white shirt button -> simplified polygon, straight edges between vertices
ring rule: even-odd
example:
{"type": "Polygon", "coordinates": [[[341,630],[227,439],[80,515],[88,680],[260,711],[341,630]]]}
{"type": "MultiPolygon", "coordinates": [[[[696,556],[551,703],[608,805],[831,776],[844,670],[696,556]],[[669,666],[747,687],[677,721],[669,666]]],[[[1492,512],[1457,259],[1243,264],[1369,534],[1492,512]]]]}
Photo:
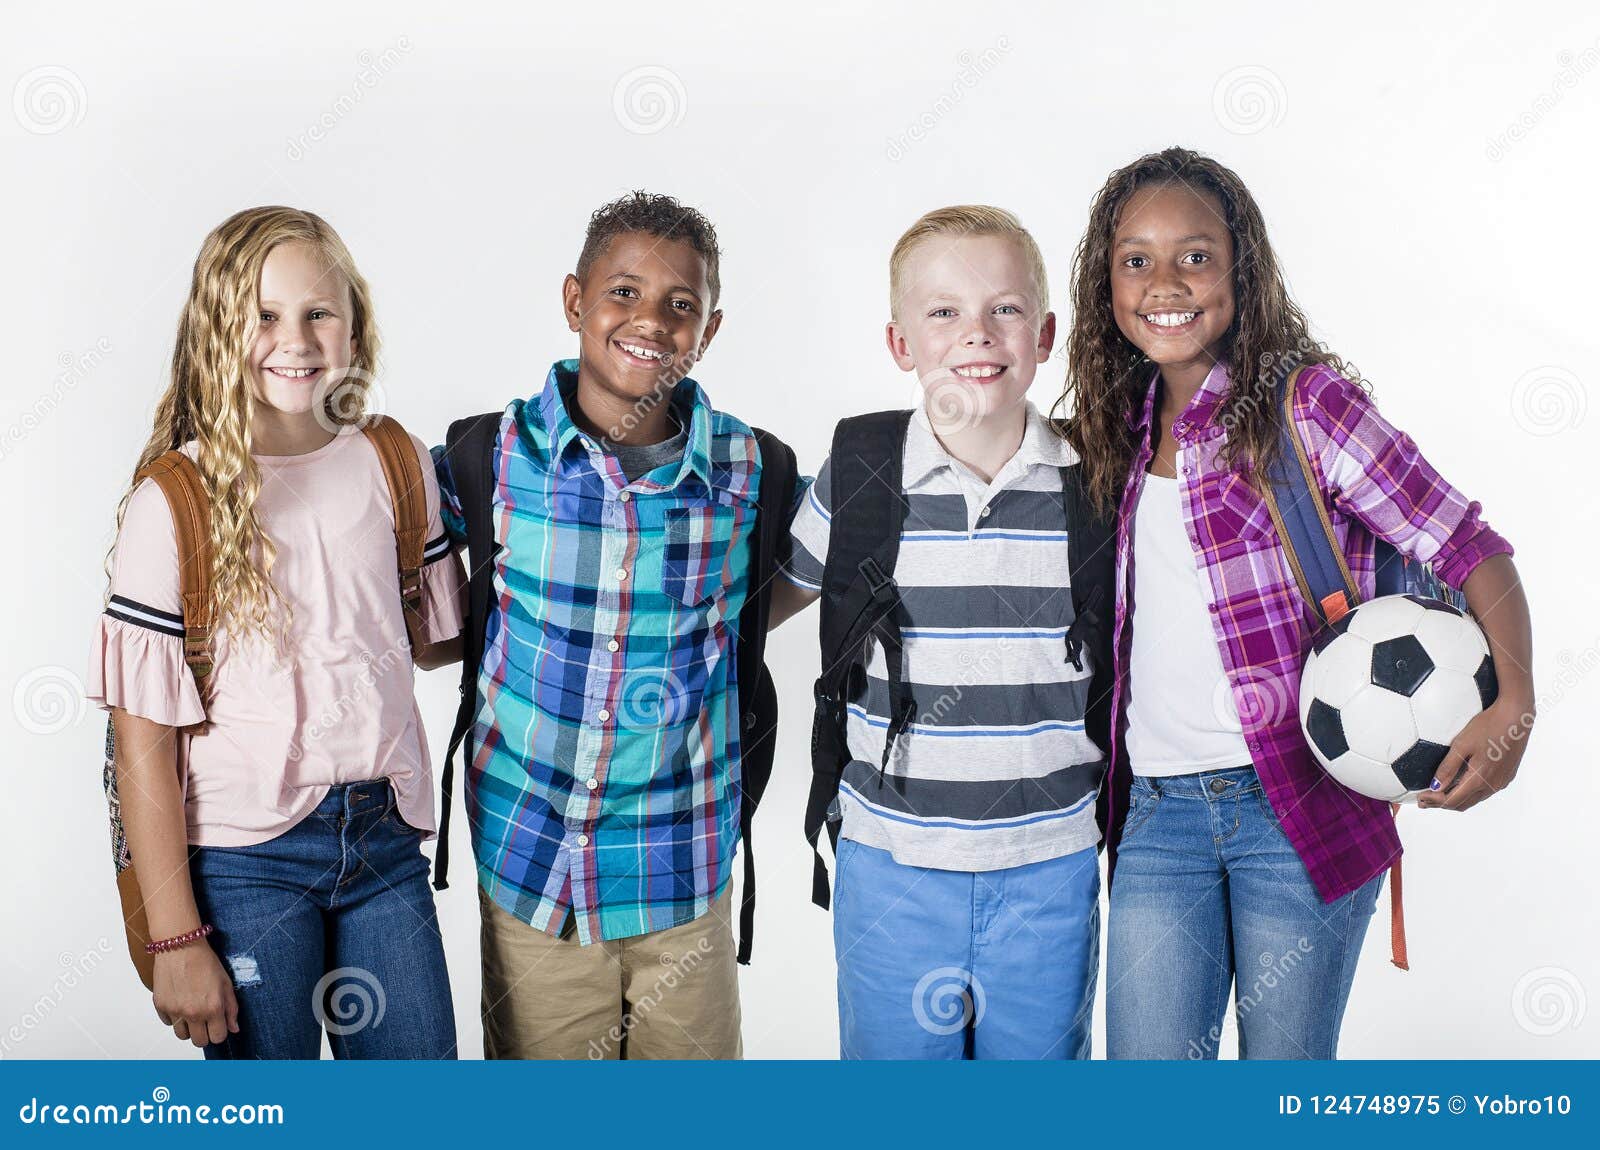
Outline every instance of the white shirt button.
{"type": "Polygon", "coordinates": [[[616,573],[616,576],[619,581],[625,581],[628,577],[628,572],[626,568],[619,568],[616,573]]]}
{"type": "Polygon", "coordinates": [[[598,785],[598,780],[592,777],[585,781],[585,785],[588,790],[592,791],[597,789],[598,785]]]}
{"type": "Polygon", "coordinates": [[[631,497],[631,493],[625,490],[618,495],[618,500],[625,503],[630,501],[631,497]]]}
{"type": "Polygon", "coordinates": [[[980,512],[980,518],[987,517],[991,514],[991,507],[985,506],[980,512]]]}
{"type": "Polygon", "coordinates": [[[601,722],[605,722],[609,720],[612,714],[606,709],[600,709],[597,714],[597,719],[601,722]]]}
{"type": "Polygon", "coordinates": [[[580,834],[577,839],[578,846],[587,846],[590,840],[588,834],[580,834]]]}
{"type": "Polygon", "coordinates": [[[619,642],[614,639],[607,641],[607,650],[611,652],[615,652],[619,650],[620,646],[619,642]]]}

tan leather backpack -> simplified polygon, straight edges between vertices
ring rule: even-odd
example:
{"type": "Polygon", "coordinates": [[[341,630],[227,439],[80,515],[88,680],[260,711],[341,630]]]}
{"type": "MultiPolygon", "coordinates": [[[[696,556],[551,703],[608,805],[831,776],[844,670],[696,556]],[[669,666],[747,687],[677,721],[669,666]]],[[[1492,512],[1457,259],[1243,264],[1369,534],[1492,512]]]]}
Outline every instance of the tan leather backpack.
{"type": "MultiPolygon", "coordinates": [[[[182,451],[170,450],[151,462],[135,476],[135,485],[152,478],[166,497],[175,527],[179,558],[185,658],[203,700],[213,667],[211,645],[216,609],[211,592],[212,547],[209,504],[196,463],[182,451]]],[[[414,653],[422,640],[421,571],[429,526],[421,466],[409,436],[397,421],[381,415],[361,428],[378,453],[394,511],[399,583],[408,638],[414,653]]],[[[107,723],[103,780],[108,805],[117,884],[129,952],[145,988],[153,988],[154,957],[144,950],[150,939],[146,911],[122,823],[117,783],[115,735],[111,721],[107,723]]],[[[203,721],[184,730],[191,735],[203,735],[207,724],[203,721]]]]}

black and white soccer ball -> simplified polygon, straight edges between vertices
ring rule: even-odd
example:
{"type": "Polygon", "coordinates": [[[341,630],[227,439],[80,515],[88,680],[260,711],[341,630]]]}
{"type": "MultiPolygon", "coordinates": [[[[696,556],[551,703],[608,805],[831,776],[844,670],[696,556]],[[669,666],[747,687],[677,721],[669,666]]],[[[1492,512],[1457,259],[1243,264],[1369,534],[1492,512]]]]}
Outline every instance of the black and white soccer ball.
{"type": "Polygon", "coordinates": [[[1348,613],[1332,627],[1306,661],[1299,696],[1301,725],[1318,762],[1339,782],[1362,795],[1393,802],[1409,802],[1429,786],[1451,743],[1467,723],[1495,700],[1498,688],[1492,658],[1485,636],[1475,621],[1445,602],[1408,595],[1390,595],[1367,601],[1348,613]]]}

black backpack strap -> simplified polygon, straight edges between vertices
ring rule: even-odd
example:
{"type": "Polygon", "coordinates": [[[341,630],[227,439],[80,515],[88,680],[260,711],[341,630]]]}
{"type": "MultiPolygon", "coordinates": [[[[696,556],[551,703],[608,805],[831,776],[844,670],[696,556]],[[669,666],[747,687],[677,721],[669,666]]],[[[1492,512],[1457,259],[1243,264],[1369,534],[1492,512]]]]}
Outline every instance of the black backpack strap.
{"type": "Polygon", "coordinates": [[[1112,685],[1112,641],[1116,545],[1116,516],[1098,512],[1087,490],[1083,466],[1077,463],[1061,468],[1064,504],[1068,529],[1068,565],[1074,616],[1066,635],[1066,660],[1082,671],[1084,654],[1088,654],[1093,673],[1085,718],[1086,732],[1102,750],[1108,747],[1112,685]]]}
{"type": "Polygon", "coordinates": [[[816,682],[812,745],[813,775],[805,816],[805,834],[814,854],[813,901],[826,909],[831,904],[828,876],[818,842],[825,824],[836,847],[836,828],[827,821],[849,754],[846,732],[847,704],[865,689],[864,645],[875,636],[884,646],[889,683],[890,721],[880,770],[885,768],[897,737],[910,722],[914,707],[904,676],[900,600],[894,574],[907,507],[902,485],[903,449],[911,411],[887,411],[845,419],[836,426],[830,454],[831,521],[820,606],[821,673],[816,682]]]}
{"type": "Polygon", "coordinates": [[[446,436],[445,453],[466,528],[469,560],[468,608],[464,625],[459,705],[441,776],[441,816],[436,849],[434,887],[441,891],[448,888],[449,835],[456,754],[464,745],[463,760],[470,763],[472,752],[469,735],[478,711],[477,678],[483,657],[491,597],[496,545],[493,534],[492,497],[495,481],[494,461],[496,442],[504,413],[496,410],[451,423],[446,436]]]}
{"type": "Polygon", "coordinates": [[[775,685],[763,661],[772,593],[780,541],[787,534],[798,476],[793,450],[770,433],[756,427],[753,431],[759,448],[760,476],[749,591],[737,621],[735,660],[741,723],[741,835],[744,859],[737,963],[749,965],[753,942],[756,884],[753,848],[753,819],[771,776],[775,754],[778,703],[775,685]]]}
{"type": "MultiPolygon", "coordinates": [[[[1093,670],[1085,706],[1085,732],[1102,752],[1109,754],[1115,669],[1113,645],[1117,528],[1116,514],[1099,511],[1090,495],[1081,463],[1061,468],[1068,535],[1068,565],[1074,616],[1067,633],[1067,659],[1081,670],[1085,653],[1093,670]]],[[[1120,817],[1126,810],[1128,778],[1108,761],[1106,776],[1097,799],[1097,819],[1105,842],[1114,844],[1116,835],[1108,825],[1113,811],[1120,817]]]]}

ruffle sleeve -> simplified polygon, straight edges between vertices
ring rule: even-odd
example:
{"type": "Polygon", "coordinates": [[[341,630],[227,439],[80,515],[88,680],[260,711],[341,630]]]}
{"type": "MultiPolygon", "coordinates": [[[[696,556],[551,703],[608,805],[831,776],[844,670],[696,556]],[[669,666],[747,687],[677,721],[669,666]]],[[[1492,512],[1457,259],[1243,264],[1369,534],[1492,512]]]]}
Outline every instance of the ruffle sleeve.
{"type": "Polygon", "coordinates": [[[115,545],[109,600],[97,622],[86,682],[86,697],[106,709],[116,707],[163,725],[185,726],[203,721],[206,713],[192,674],[185,661],[176,535],[165,497],[155,482],[146,479],[130,498],[115,545]]]}
{"type": "Polygon", "coordinates": [[[429,529],[429,540],[424,551],[422,575],[424,638],[429,644],[451,639],[461,634],[464,626],[464,598],[466,581],[464,571],[441,517],[440,494],[431,455],[426,445],[418,437],[412,436],[413,447],[417,450],[423,473],[429,529]]]}
{"type": "Polygon", "coordinates": [[[113,616],[116,602],[99,619],[85,688],[88,699],[107,709],[114,707],[163,725],[182,727],[203,721],[206,713],[191,671],[185,662],[181,626],[176,636],[113,616]]]}

